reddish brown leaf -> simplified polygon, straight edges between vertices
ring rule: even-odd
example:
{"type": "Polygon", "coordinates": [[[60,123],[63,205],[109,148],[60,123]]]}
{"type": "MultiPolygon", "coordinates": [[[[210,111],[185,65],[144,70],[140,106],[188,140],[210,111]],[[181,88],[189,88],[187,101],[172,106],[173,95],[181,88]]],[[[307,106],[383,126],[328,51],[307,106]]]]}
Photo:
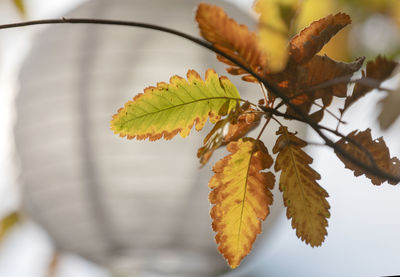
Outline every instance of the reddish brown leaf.
{"type": "Polygon", "coordinates": [[[262,114],[252,109],[248,109],[247,111],[239,116],[236,124],[230,124],[229,127],[227,134],[224,137],[224,142],[226,143],[237,140],[245,135],[251,130],[258,126],[259,125],[262,114]]]}
{"type": "Polygon", "coordinates": [[[309,61],[314,55],[318,53],[327,42],[340,30],[347,25],[351,23],[350,17],[346,14],[342,13],[339,13],[335,15],[330,15],[326,17],[314,22],[309,26],[303,30],[290,41],[289,50],[290,59],[299,64],[303,64],[309,61]]]}
{"type": "MultiPolygon", "coordinates": [[[[336,145],[340,147],[359,161],[369,166],[375,166],[381,170],[394,176],[400,176],[400,161],[395,157],[391,158],[389,151],[382,137],[372,140],[371,131],[369,128],[364,131],[355,130],[346,137],[364,148],[362,149],[355,144],[343,138],[336,142],[336,145]],[[370,152],[370,156],[367,155],[366,151],[370,152]],[[374,163],[369,159],[372,158],[374,163]]],[[[366,172],[358,166],[348,160],[338,153],[336,153],[339,158],[345,165],[345,167],[353,171],[355,176],[359,176],[364,175],[371,180],[374,185],[379,185],[388,180],[376,176],[372,173],[366,172]]],[[[398,183],[389,181],[390,184],[394,185],[398,183]]]]}
{"type": "MultiPolygon", "coordinates": [[[[269,79],[276,83],[281,92],[292,99],[292,103],[298,106],[305,113],[309,113],[311,107],[314,101],[318,99],[322,99],[324,107],[330,106],[333,96],[340,97],[346,97],[347,87],[347,82],[351,80],[352,74],[360,69],[364,59],[360,58],[351,63],[344,63],[335,61],[326,56],[322,56],[316,55],[308,62],[302,65],[290,64],[282,73],[268,76],[269,79]],[[336,78],[341,78],[341,83],[323,85],[323,84],[336,78]]],[[[293,110],[289,108],[287,114],[296,114],[293,110]]]]}
{"type": "MultiPolygon", "coordinates": [[[[264,68],[265,58],[263,53],[258,46],[256,34],[248,30],[247,26],[239,24],[231,18],[229,18],[223,9],[217,6],[202,3],[198,7],[196,17],[200,30],[201,35],[215,47],[232,57],[236,59],[244,65],[248,66],[255,72],[261,74],[264,68]]],[[[241,79],[251,82],[258,82],[255,78],[250,75],[244,70],[240,68],[225,58],[218,55],[217,59],[231,66],[226,69],[230,74],[237,75],[244,75],[241,79]]]]}

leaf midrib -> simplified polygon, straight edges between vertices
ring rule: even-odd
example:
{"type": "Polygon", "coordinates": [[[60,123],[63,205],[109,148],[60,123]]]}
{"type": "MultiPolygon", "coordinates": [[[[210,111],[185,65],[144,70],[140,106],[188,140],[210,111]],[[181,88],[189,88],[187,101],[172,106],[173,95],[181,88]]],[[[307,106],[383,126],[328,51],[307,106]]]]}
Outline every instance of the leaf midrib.
{"type": "Polygon", "coordinates": [[[239,224],[237,240],[236,251],[239,249],[239,244],[240,240],[241,230],[243,219],[243,215],[245,206],[245,202],[247,190],[248,180],[251,163],[252,157],[254,153],[254,145],[252,145],[252,147],[249,160],[248,161],[248,165],[246,173],[245,184],[242,202],[241,209],[240,219],[239,224]]]}
{"type": "Polygon", "coordinates": [[[203,98],[180,104],[179,104],[152,112],[147,113],[130,119],[122,122],[121,124],[121,128],[122,127],[126,124],[133,121],[144,117],[153,115],[159,113],[165,112],[165,111],[183,106],[192,104],[203,101],[213,100],[222,99],[239,101],[242,99],[238,98],[221,96],[219,97],[211,97],[203,98]]]}
{"type": "MultiPolygon", "coordinates": [[[[287,139],[289,142],[289,149],[290,157],[292,161],[295,171],[297,180],[298,180],[299,185],[301,193],[301,194],[305,208],[306,208],[308,217],[311,215],[310,211],[307,205],[306,204],[306,199],[303,187],[303,183],[301,180],[299,170],[298,170],[296,161],[294,157],[294,155],[290,141],[289,136],[286,131],[285,134],[285,135],[287,139]]],[[[313,225],[315,224],[312,224],[313,221],[311,220],[311,224],[313,225]]]]}

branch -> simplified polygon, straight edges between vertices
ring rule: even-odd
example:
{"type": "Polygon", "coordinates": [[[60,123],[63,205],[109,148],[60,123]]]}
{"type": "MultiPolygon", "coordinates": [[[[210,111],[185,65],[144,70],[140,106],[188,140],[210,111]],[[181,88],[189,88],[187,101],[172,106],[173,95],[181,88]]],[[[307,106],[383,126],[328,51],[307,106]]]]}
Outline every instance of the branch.
{"type": "Polygon", "coordinates": [[[284,103],[295,111],[299,116],[300,121],[307,123],[311,128],[315,130],[320,137],[324,140],[326,145],[334,149],[338,153],[357,166],[370,173],[378,177],[386,179],[395,182],[400,182],[400,178],[387,173],[378,168],[367,165],[354,158],[353,156],[339,147],[322,132],[318,124],[313,121],[300,109],[290,101],[290,98],[283,94],[276,86],[257,74],[250,68],[216,48],[211,44],[205,41],[179,31],[157,25],[130,21],[113,20],[99,19],[77,18],[63,18],[55,19],[35,20],[9,24],[0,25],[0,29],[7,29],[34,25],[55,24],[89,24],[112,25],[135,27],[150,29],[172,34],[186,39],[204,47],[222,56],[246,71],[264,85],[266,89],[267,89],[277,97],[281,98],[284,103]]]}

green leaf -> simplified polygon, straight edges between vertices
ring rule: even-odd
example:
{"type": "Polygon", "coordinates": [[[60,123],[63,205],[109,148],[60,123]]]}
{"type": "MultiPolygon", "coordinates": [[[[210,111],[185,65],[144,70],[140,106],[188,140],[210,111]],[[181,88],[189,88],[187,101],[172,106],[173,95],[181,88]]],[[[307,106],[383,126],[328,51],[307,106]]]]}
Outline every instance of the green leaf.
{"type": "Polygon", "coordinates": [[[111,123],[111,129],[122,137],[141,140],[148,138],[152,141],[163,138],[168,140],[173,138],[178,132],[183,137],[188,136],[194,124],[197,131],[203,129],[208,117],[211,123],[215,123],[223,116],[229,113],[235,108],[240,96],[235,86],[225,77],[219,77],[214,70],[210,69],[206,73],[205,81],[203,81],[197,72],[193,70],[188,71],[186,80],[178,76],[174,76],[170,79],[170,83],[158,83],[156,87],[149,87],[145,89],[143,94],[137,95],[132,101],[128,101],[123,108],[119,109],[118,113],[113,116],[111,123]]]}

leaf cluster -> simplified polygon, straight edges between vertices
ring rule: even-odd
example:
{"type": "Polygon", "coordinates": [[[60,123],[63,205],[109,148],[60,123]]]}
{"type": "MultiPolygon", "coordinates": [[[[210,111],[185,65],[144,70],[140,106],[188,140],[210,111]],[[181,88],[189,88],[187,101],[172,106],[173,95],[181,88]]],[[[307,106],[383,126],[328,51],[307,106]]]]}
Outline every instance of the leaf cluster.
{"type": "Polygon", "coordinates": [[[356,130],[347,135],[339,131],[344,113],[360,99],[375,89],[382,89],[380,84],[392,75],[399,63],[381,56],[368,62],[360,78],[352,78],[362,67],[364,62],[363,56],[347,64],[318,53],[337,33],[351,23],[350,16],[344,13],[330,15],[313,22],[299,33],[292,37],[293,29],[303,10],[299,0],[257,0],[253,8],[259,15],[259,24],[257,34],[228,16],[221,7],[202,3],[197,8],[196,19],[202,36],[217,53],[217,59],[228,66],[227,73],[234,75],[242,75],[242,80],[260,84],[262,97],[257,105],[242,99],[233,83],[226,77],[221,77],[212,69],[208,69],[203,80],[195,70],[189,70],[186,79],[178,76],[172,76],[169,83],[159,83],[154,87],[148,87],[117,111],[111,122],[111,129],[122,137],[151,140],[172,139],[175,135],[188,136],[193,125],[197,131],[202,130],[208,118],[214,126],[206,136],[197,154],[202,165],[206,164],[216,149],[225,146],[229,154],[213,166],[214,175],[209,182],[212,224],[218,248],[233,269],[250,251],[257,235],[261,232],[261,222],[267,218],[273,199],[271,191],[277,178],[283,198],[287,216],[300,239],[312,247],[321,245],[327,234],[328,219],[330,215],[327,191],[318,183],[322,176],[311,167],[313,159],[303,149],[309,144],[285,126],[285,120],[296,120],[307,124],[314,129],[332,151],[355,176],[365,175],[375,186],[387,181],[395,186],[400,180],[400,161],[395,157],[391,157],[383,138],[373,140],[370,129],[360,131],[356,130]],[[260,138],[265,129],[274,128],[268,123],[272,120],[278,122],[280,129],[269,132],[277,135],[272,157],[260,138]],[[325,115],[333,116],[337,121],[336,129],[320,124],[325,115]],[[345,105],[335,113],[329,109],[334,98],[342,98],[345,105]],[[248,137],[248,132],[262,125],[257,138],[248,137]],[[348,86],[355,83],[352,91],[348,96],[348,86]],[[334,136],[336,140],[328,138],[327,133],[334,136]]]}

